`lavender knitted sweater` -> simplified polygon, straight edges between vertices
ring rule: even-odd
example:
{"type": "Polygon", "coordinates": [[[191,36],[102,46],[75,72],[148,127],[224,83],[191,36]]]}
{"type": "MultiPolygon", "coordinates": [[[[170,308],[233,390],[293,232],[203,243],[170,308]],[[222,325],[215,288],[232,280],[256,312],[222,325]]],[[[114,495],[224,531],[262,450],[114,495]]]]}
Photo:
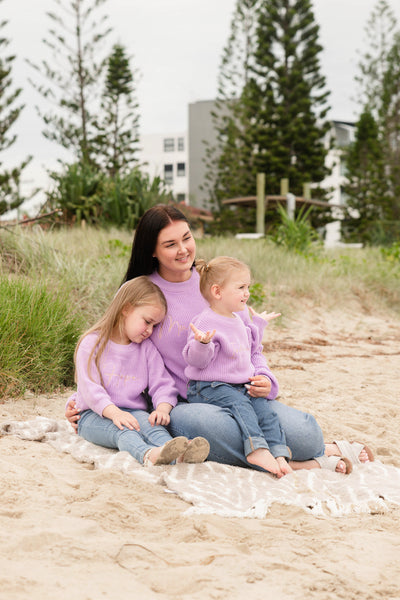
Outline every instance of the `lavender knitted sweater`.
{"type": "Polygon", "coordinates": [[[142,395],[143,390],[148,387],[155,408],[160,402],[165,402],[175,406],[177,402],[177,390],[172,379],[165,369],[162,358],[152,342],[148,339],[139,344],[133,343],[126,345],[117,344],[111,341],[107,344],[100,360],[100,368],[103,381],[102,385],[99,374],[93,360],[88,373],[88,359],[93,347],[97,342],[98,337],[96,333],[91,333],[84,338],[78,348],[76,365],[77,379],[77,392],[72,396],[80,410],[90,409],[102,416],[103,411],[108,405],[113,404],[121,408],[134,409],[147,409],[147,404],[142,395]]]}
{"type": "Polygon", "coordinates": [[[237,315],[233,318],[218,314],[208,307],[192,320],[195,326],[202,331],[208,331],[217,330],[214,336],[208,344],[203,344],[195,340],[193,332],[189,332],[188,341],[183,351],[183,356],[188,364],[185,370],[185,375],[190,380],[211,381],[219,381],[236,384],[241,384],[249,382],[249,377],[256,375],[264,375],[270,379],[272,386],[268,399],[276,398],[278,391],[278,383],[269,369],[265,360],[260,360],[260,337],[258,327],[252,323],[245,324],[237,315]]]}
{"type": "MultiPolygon", "coordinates": [[[[165,280],[156,272],[150,275],[150,279],[161,288],[167,300],[168,306],[167,314],[163,322],[155,327],[151,339],[163,358],[166,368],[173,378],[181,396],[186,399],[188,378],[185,373],[186,363],[182,355],[183,350],[187,342],[189,331],[191,331],[189,326],[193,319],[208,306],[199,289],[199,274],[193,269],[189,280],[182,282],[169,282],[165,280]]],[[[275,398],[278,392],[278,383],[266,364],[265,358],[262,353],[261,337],[266,321],[256,317],[251,320],[247,309],[238,314],[246,325],[253,323],[257,328],[252,330],[255,337],[252,358],[255,374],[266,374],[272,382],[272,388],[268,398],[271,399],[275,398]]]]}

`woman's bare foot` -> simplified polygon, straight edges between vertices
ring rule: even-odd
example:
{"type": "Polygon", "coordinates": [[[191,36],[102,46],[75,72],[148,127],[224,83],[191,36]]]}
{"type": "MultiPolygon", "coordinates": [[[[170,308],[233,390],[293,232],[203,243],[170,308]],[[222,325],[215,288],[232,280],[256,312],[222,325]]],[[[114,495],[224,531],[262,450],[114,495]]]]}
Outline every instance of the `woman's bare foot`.
{"type": "Polygon", "coordinates": [[[265,448],[259,448],[250,453],[246,458],[249,463],[258,466],[275,475],[280,479],[283,475],[281,469],[277,461],[269,451],[265,448]]]}
{"type": "Polygon", "coordinates": [[[293,470],[287,461],[285,457],[277,457],[276,460],[278,464],[283,475],[286,475],[293,472],[293,470]]]}

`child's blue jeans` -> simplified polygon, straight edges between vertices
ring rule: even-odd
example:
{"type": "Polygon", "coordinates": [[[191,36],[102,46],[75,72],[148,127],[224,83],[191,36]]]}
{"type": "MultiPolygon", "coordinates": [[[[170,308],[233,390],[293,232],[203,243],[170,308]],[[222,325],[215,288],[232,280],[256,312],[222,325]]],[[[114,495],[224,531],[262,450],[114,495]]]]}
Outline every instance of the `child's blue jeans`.
{"type": "Polygon", "coordinates": [[[148,422],[149,413],[143,410],[135,410],[123,409],[133,415],[137,420],[141,431],[131,430],[126,427],[121,430],[109,419],[100,416],[92,410],[86,410],[81,413],[78,423],[78,434],[88,441],[104,447],[117,449],[121,451],[127,451],[137,460],[143,464],[143,458],[147,451],[156,446],[162,446],[172,438],[164,426],[158,425],[153,426],[148,422]]]}
{"type": "Polygon", "coordinates": [[[244,384],[232,384],[216,381],[212,382],[190,381],[188,387],[188,394],[187,398],[190,403],[204,403],[216,405],[231,412],[237,423],[241,432],[245,457],[258,448],[267,448],[274,457],[282,456],[290,459],[290,452],[286,444],[285,436],[278,417],[265,398],[254,398],[250,397],[244,384]]]}

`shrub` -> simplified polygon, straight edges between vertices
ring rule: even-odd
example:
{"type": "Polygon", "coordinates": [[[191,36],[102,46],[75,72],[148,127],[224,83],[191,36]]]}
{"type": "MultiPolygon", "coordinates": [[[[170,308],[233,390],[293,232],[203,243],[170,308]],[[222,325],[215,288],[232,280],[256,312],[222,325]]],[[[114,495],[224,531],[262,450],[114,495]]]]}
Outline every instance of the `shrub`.
{"type": "Polygon", "coordinates": [[[316,243],[321,242],[320,237],[309,221],[309,217],[312,207],[305,210],[305,207],[302,207],[294,219],[290,218],[286,210],[281,205],[276,205],[281,218],[281,222],[277,229],[275,234],[272,239],[278,245],[282,246],[291,251],[295,251],[303,254],[307,254],[312,250],[316,243]]]}
{"type": "Polygon", "coordinates": [[[63,386],[73,385],[73,357],[74,349],[82,328],[82,322],[74,313],[68,299],[61,294],[55,296],[49,293],[42,284],[29,282],[22,279],[9,278],[1,276],[0,281],[0,320],[2,324],[0,332],[0,395],[18,395],[28,388],[35,392],[48,392],[63,386]]]}
{"type": "Polygon", "coordinates": [[[158,203],[164,203],[171,199],[171,195],[167,192],[163,182],[160,177],[155,177],[151,180],[148,174],[142,173],[137,167],[122,176],[109,177],[97,168],[86,164],[77,163],[66,165],[64,171],[60,173],[53,172],[51,176],[55,185],[53,190],[47,193],[48,198],[47,207],[54,210],[61,209],[67,222],[75,222],[79,223],[83,220],[88,224],[104,226],[113,225],[130,229],[134,229],[142,214],[150,207],[158,203]]]}

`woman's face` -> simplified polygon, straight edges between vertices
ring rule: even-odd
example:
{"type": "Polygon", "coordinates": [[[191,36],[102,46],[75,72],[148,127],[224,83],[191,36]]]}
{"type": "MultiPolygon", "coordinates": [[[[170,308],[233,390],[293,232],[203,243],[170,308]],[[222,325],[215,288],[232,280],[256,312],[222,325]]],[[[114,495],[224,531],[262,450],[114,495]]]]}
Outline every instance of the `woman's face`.
{"type": "Polygon", "coordinates": [[[159,263],[158,271],[161,277],[172,282],[184,281],[190,278],[191,274],[190,270],[195,258],[196,247],[195,242],[188,225],[186,221],[174,221],[162,229],[159,233],[155,250],[153,256],[157,258],[159,263]]]}

